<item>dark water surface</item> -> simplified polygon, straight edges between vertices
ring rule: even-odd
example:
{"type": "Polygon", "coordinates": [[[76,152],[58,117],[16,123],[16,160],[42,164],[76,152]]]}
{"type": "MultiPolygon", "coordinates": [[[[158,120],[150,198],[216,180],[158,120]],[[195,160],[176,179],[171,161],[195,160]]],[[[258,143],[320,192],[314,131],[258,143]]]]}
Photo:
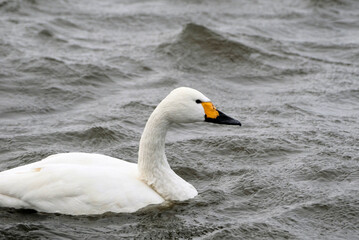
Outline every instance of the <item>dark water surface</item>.
{"type": "Polygon", "coordinates": [[[192,239],[359,239],[359,1],[352,0],[242,1],[131,1],[1,0],[0,5],[0,171],[39,160],[53,153],[75,151],[101,153],[133,162],[137,161],[138,142],[147,119],[160,100],[176,87],[189,86],[199,90],[212,99],[217,107],[242,122],[242,128],[199,123],[173,127],[168,136],[167,155],[173,169],[198,189],[199,196],[189,201],[166,206],[149,208],[133,214],[111,214],[76,217],[0,208],[0,239],[192,239]]]}

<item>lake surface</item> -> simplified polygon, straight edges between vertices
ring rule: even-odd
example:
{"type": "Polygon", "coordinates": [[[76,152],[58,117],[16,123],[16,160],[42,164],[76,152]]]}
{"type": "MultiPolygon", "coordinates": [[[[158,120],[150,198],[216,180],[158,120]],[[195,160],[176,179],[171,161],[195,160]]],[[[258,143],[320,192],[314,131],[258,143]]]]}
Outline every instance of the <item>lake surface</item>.
{"type": "Polygon", "coordinates": [[[202,123],[172,126],[167,138],[166,152],[170,164],[175,172],[195,186],[200,194],[195,199],[166,206],[154,206],[132,214],[110,214],[77,217],[0,208],[0,239],[261,239],[359,239],[359,1],[352,0],[240,1],[164,1],[131,1],[1,0],[0,5],[0,171],[43,159],[50,154],[76,151],[101,153],[133,162],[137,161],[138,142],[147,119],[158,103],[173,89],[180,86],[188,86],[199,90],[211,99],[218,109],[241,121],[242,127],[202,123]]]}

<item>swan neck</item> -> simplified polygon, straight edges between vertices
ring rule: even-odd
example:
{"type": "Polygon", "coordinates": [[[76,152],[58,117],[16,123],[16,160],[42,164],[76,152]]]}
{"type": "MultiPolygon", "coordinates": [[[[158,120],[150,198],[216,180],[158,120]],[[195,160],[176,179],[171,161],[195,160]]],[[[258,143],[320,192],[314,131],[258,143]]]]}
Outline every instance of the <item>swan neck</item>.
{"type": "Polygon", "coordinates": [[[165,140],[167,131],[169,127],[169,123],[163,113],[156,108],[154,112],[151,115],[146,125],[140,141],[139,152],[138,165],[141,176],[146,179],[151,177],[148,175],[151,174],[154,169],[163,169],[170,168],[166,158],[165,151],[165,140]]]}
{"type": "Polygon", "coordinates": [[[195,188],[180,177],[169,167],[165,153],[165,139],[170,123],[166,115],[166,111],[164,111],[160,104],[151,115],[146,125],[140,141],[138,161],[139,178],[151,187],[166,200],[184,200],[195,197],[198,194],[195,188]]]}

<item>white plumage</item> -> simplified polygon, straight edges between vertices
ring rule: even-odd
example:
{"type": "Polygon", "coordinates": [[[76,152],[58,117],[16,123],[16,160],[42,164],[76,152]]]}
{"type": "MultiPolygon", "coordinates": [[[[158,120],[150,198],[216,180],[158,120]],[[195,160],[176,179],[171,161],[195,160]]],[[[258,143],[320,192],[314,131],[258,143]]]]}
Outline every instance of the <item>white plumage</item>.
{"type": "Polygon", "coordinates": [[[127,162],[114,158],[98,154],[82,153],[62,153],[47,157],[41,161],[2,172],[0,175],[0,205],[9,207],[34,209],[43,212],[55,212],[74,215],[85,214],[98,214],[110,211],[113,212],[132,212],[137,210],[150,204],[159,204],[165,200],[145,183],[139,179],[137,167],[137,164],[127,162]]]}
{"type": "Polygon", "coordinates": [[[8,170],[0,173],[0,206],[6,207],[34,209],[41,212],[71,214],[69,215],[100,214],[106,212],[132,212],[151,204],[159,204],[167,200],[184,200],[192,198],[197,195],[196,189],[180,177],[170,168],[165,155],[165,138],[169,125],[174,122],[181,123],[204,121],[205,111],[204,107],[196,101],[209,102],[210,100],[198,91],[188,88],[179,88],[172,91],[158,106],[151,115],[147,123],[140,141],[138,164],[131,163],[118,159],[100,154],[82,153],[63,153],[50,156],[40,161],[8,170]]]}

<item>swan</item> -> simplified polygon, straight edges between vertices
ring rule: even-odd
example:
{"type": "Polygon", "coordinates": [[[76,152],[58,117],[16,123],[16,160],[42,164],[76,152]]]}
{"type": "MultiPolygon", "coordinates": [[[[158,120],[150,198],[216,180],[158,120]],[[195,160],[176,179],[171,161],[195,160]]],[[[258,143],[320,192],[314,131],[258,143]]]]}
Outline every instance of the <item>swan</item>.
{"type": "Polygon", "coordinates": [[[140,140],[138,159],[138,164],[128,162],[100,154],[75,152],[54,154],[40,161],[0,172],[0,207],[7,207],[21,209],[33,209],[39,212],[79,215],[100,214],[107,212],[133,212],[152,204],[160,204],[166,201],[181,201],[193,198],[198,194],[195,188],[175,173],[169,166],[165,153],[165,141],[166,133],[171,123],[211,122],[220,124],[241,125],[238,121],[217,110],[209,99],[197,90],[186,87],[180,87],[172,91],[167,97],[162,100],[149,117],[140,140]]]}

